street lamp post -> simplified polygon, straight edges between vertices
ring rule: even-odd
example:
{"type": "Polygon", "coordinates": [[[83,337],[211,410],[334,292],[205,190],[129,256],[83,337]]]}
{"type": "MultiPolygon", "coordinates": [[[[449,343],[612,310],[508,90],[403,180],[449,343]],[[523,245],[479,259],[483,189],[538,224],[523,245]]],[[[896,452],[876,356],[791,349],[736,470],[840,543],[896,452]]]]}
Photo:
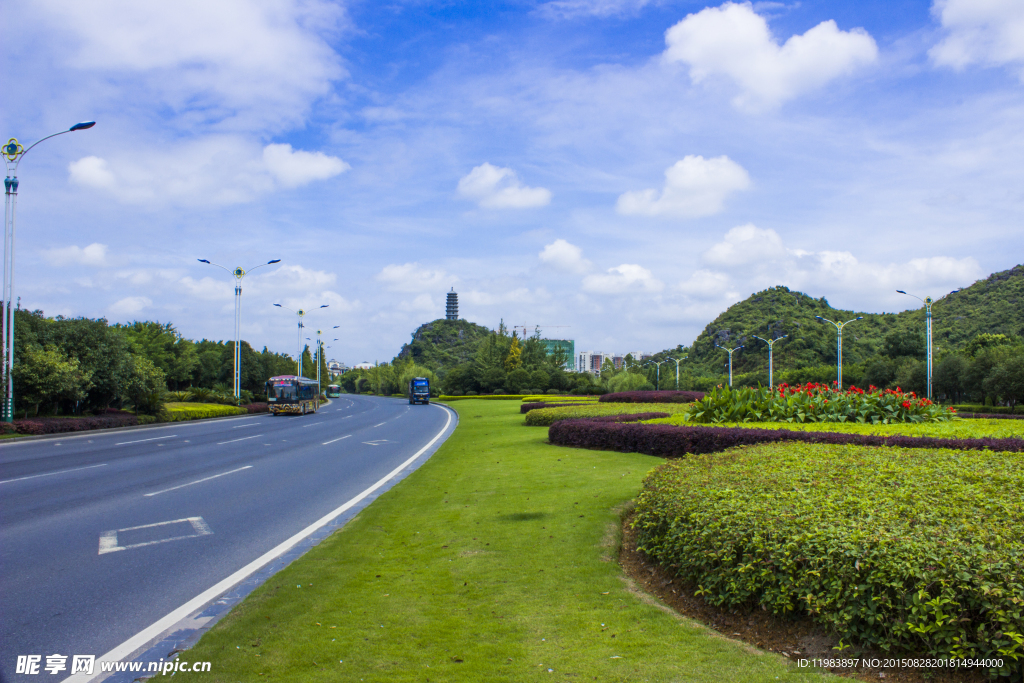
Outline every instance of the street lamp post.
{"type": "MultiPolygon", "coordinates": [[[[282,308],[297,314],[297,354],[296,358],[297,364],[297,377],[302,377],[302,352],[301,337],[303,326],[302,319],[307,312],[303,309],[293,309],[287,308],[276,302],[273,306],[282,308]]],[[[326,308],[330,305],[322,305],[318,308],[326,308]]]]}
{"type": "Polygon", "coordinates": [[[913,297],[925,304],[926,314],[926,339],[927,355],[926,359],[927,369],[927,398],[931,401],[933,392],[932,385],[932,367],[933,363],[932,346],[932,305],[934,301],[929,295],[923,299],[902,290],[895,290],[899,293],[913,297]]]}
{"type": "MultiPolygon", "coordinates": [[[[321,375],[320,368],[322,361],[322,348],[323,350],[321,339],[322,331],[317,329],[316,336],[316,352],[314,355],[314,360],[316,367],[317,373],[316,377],[319,388],[321,381],[321,375]]],[[[310,341],[314,341],[310,338],[306,339],[310,341]]]]}
{"type": "Polygon", "coordinates": [[[205,259],[196,259],[200,262],[218,267],[230,273],[236,278],[235,291],[235,312],[234,381],[233,392],[236,400],[240,400],[240,314],[242,287],[242,280],[247,273],[255,269],[280,262],[280,258],[252,267],[247,271],[239,266],[232,270],[205,259]]]}
{"type": "Polygon", "coordinates": [[[742,345],[731,349],[715,344],[715,347],[727,351],[729,358],[728,364],[729,368],[729,386],[731,390],[733,382],[732,363],[732,358],[733,352],[742,348],[742,345]]]}
{"type": "Polygon", "coordinates": [[[674,359],[666,359],[661,361],[648,361],[647,365],[648,364],[654,364],[657,366],[656,381],[656,390],[660,390],[660,366],[662,363],[666,363],[674,359]]]}
{"type": "Polygon", "coordinates": [[[862,320],[863,316],[844,322],[838,323],[820,316],[814,316],[819,320],[833,324],[837,330],[837,364],[838,370],[837,383],[839,391],[843,391],[842,372],[842,329],[848,324],[858,320],[862,320]]]}
{"type": "Polygon", "coordinates": [[[676,363],[676,390],[679,391],[679,365],[681,361],[687,359],[689,356],[685,356],[680,359],[672,358],[668,360],[674,360],[676,363]]]}
{"type": "Polygon", "coordinates": [[[769,388],[773,387],[773,345],[774,343],[786,338],[788,334],[770,341],[766,339],[753,335],[755,339],[758,339],[768,344],[769,352],[769,388]]]}
{"type": "Polygon", "coordinates": [[[15,225],[16,206],[19,184],[17,170],[21,160],[30,150],[43,141],[63,134],[91,128],[95,125],[94,121],[76,123],[67,130],[52,134],[42,138],[26,148],[15,138],[11,138],[0,150],[5,161],[7,172],[5,179],[5,202],[4,271],[2,313],[3,320],[0,326],[0,343],[3,347],[3,361],[4,399],[0,417],[5,422],[12,422],[14,414],[13,370],[14,360],[14,311],[11,304],[14,299],[15,225]]]}

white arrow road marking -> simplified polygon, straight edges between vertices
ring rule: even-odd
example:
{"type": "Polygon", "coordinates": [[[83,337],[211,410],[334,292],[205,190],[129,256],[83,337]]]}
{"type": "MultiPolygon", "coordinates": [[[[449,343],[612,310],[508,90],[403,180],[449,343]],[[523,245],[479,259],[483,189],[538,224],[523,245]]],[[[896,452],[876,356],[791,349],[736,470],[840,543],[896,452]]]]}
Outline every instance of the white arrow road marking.
{"type": "Polygon", "coordinates": [[[191,517],[181,519],[102,532],[99,538],[99,548],[98,555],[167,542],[213,534],[211,530],[202,517],[191,517]],[[118,545],[117,533],[126,532],[183,523],[188,521],[195,533],[123,546],[118,545]]]}
{"type": "Polygon", "coordinates": [[[217,443],[217,445],[222,445],[248,439],[259,438],[264,435],[254,435],[256,436],[245,437],[217,443]]]}
{"type": "Polygon", "coordinates": [[[146,442],[156,440],[167,439],[176,437],[176,435],[170,435],[168,436],[164,436],[138,440],[134,441],[124,442],[115,443],[114,445],[125,445],[146,442]]]}
{"type": "Polygon", "coordinates": [[[48,473],[33,475],[12,479],[0,481],[0,484],[8,483],[41,477],[50,476],[93,468],[106,466],[106,464],[98,464],[96,465],[88,466],[48,473]]]}
{"type": "Polygon", "coordinates": [[[150,497],[189,486],[207,481],[233,473],[251,468],[251,465],[242,467],[226,472],[220,474],[214,475],[198,480],[170,488],[155,492],[143,494],[146,497],[150,497]]]}
{"type": "Polygon", "coordinates": [[[321,445],[328,445],[337,441],[348,438],[353,435],[349,435],[343,436],[333,440],[326,442],[325,442],[321,445]]]}
{"type": "Polygon", "coordinates": [[[383,444],[383,443],[387,443],[391,442],[385,439],[378,439],[380,440],[376,440],[365,442],[363,442],[364,444],[369,445],[377,446],[383,444]]]}

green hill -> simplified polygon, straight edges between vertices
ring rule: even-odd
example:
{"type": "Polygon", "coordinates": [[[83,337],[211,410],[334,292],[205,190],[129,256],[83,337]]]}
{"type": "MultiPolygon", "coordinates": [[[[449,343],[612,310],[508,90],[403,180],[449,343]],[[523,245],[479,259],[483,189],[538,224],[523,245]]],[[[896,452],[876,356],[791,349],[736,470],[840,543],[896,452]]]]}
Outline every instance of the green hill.
{"type": "Polygon", "coordinates": [[[491,331],[487,328],[461,319],[452,321],[444,319],[439,319],[420,326],[412,335],[411,341],[403,346],[398,355],[402,359],[411,357],[415,363],[422,365],[436,372],[472,360],[480,343],[491,331]]]}
{"type": "MultiPolygon", "coordinates": [[[[882,354],[891,357],[924,357],[924,307],[896,314],[875,314],[832,308],[824,298],[818,299],[778,286],[757,293],[731,306],[708,325],[689,348],[679,346],[655,354],[654,360],[686,353],[688,370],[694,376],[720,376],[726,372],[727,353],[715,348],[715,343],[727,347],[743,346],[743,350],[734,354],[734,375],[767,371],[768,346],[753,336],[769,339],[789,335],[774,346],[774,365],[777,372],[789,369],[836,365],[836,327],[816,320],[816,315],[842,323],[862,315],[864,319],[845,326],[843,336],[843,367],[867,364],[882,354]]],[[[939,298],[933,305],[933,349],[936,356],[960,349],[981,333],[1003,334],[1024,337],[1024,265],[1019,265],[939,298]]]]}

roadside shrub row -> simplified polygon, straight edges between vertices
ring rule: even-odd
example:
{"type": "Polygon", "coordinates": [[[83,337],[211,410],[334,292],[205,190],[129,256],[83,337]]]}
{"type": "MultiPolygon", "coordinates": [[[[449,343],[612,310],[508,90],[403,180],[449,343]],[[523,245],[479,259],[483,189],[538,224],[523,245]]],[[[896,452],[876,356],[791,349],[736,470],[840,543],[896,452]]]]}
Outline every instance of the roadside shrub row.
{"type": "Polygon", "coordinates": [[[251,414],[269,412],[269,404],[266,402],[256,402],[242,405],[239,407],[246,409],[247,412],[251,414]]]}
{"type": "Polygon", "coordinates": [[[206,418],[241,415],[249,413],[246,407],[241,407],[218,404],[184,403],[172,402],[166,404],[160,417],[162,422],[175,422],[206,418]]]}
{"type": "MultiPolygon", "coordinates": [[[[721,428],[737,427],[757,429],[839,433],[884,436],[903,436],[966,439],[989,438],[1003,438],[1024,439],[1024,423],[1014,420],[959,419],[950,421],[936,422],[875,424],[852,422],[830,422],[808,423],[769,422],[719,423],[710,426],[721,428]]],[[[653,421],[649,424],[664,424],[680,426],[695,426],[687,420],[688,415],[684,413],[653,421]]]]}
{"type": "Polygon", "coordinates": [[[600,402],[648,403],[690,403],[701,400],[705,396],[704,392],[692,391],[626,391],[606,394],[600,397],[600,402]]]}
{"type": "MultiPolygon", "coordinates": [[[[862,644],[876,651],[940,658],[1002,658],[1001,675],[1024,671],[1024,475],[1018,455],[992,452],[930,451],[788,444],[762,446],[721,455],[705,455],[667,463],[648,476],[638,500],[634,521],[640,549],[691,584],[708,603],[730,609],[762,608],[775,614],[803,614],[834,631],[846,644],[862,644]]],[[[560,422],[551,431],[579,424],[560,422]]]]}
{"type": "MultiPolygon", "coordinates": [[[[828,432],[797,431],[784,429],[769,429],[666,425],[660,424],[618,424],[586,419],[562,419],[550,423],[549,440],[553,444],[590,449],[635,452],[669,458],[680,458],[687,455],[718,452],[733,447],[789,441],[838,445],[885,446],[907,448],[943,448],[961,450],[982,450],[1024,452],[1024,440],[1016,438],[978,438],[974,439],[870,435],[828,432]]],[[[532,411],[526,415],[527,424],[534,416],[548,411],[532,411]]]]}
{"type": "MultiPolygon", "coordinates": [[[[571,419],[586,418],[595,418],[603,416],[613,416],[637,413],[638,409],[635,404],[594,403],[556,407],[539,408],[527,412],[524,422],[525,426],[548,426],[558,421],[571,419]]],[[[662,417],[672,416],[686,409],[686,404],[660,404],[658,408],[662,417]]]]}
{"type": "Polygon", "coordinates": [[[140,421],[135,415],[119,410],[117,414],[106,414],[88,417],[52,417],[17,419],[12,423],[3,423],[4,433],[15,433],[25,435],[36,435],[85,431],[139,425],[140,421]]]}
{"type": "Polygon", "coordinates": [[[949,407],[955,410],[959,413],[964,412],[973,413],[1010,415],[1015,413],[1015,407],[985,405],[977,404],[958,404],[949,406],[949,407]]]}
{"type": "Polygon", "coordinates": [[[1024,419],[1024,414],[1000,414],[984,413],[958,412],[957,416],[961,418],[978,419],[1004,419],[1019,420],[1024,419]]]}
{"type": "Polygon", "coordinates": [[[522,394],[512,395],[507,395],[503,394],[493,395],[488,394],[482,395],[472,395],[468,393],[465,395],[459,396],[443,395],[438,397],[438,400],[453,401],[470,399],[477,400],[520,400],[526,396],[522,394]]]}
{"type": "Polygon", "coordinates": [[[521,414],[525,414],[532,410],[539,409],[559,407],[576,406],[578,402],[560,403],[536,402],[529,403],[521,403],[520,410],[521,414]]]}

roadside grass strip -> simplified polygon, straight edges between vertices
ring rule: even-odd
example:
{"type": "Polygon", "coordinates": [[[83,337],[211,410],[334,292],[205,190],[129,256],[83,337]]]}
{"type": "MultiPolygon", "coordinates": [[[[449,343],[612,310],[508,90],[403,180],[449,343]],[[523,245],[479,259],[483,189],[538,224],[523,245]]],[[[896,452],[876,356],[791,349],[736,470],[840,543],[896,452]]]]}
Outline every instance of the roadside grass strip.
{"type": "MultiPolygon", "coordinates": [[[[867,424],[847,422],[843,423],[831,422],[804,423],[776,422],[758,422],[701,424],[702,427],[727,428],[778,429],[807,432],[820,432],[888,436],[900,435],[905,436],[967,439],[984,438],[1024,438],[1024,424],[1009,420],[995,419],[973,419],[942,422],[924,423],[867,424]]],[[[688,422],[681,413],[669,417],[644,421],[644,424],[663,424],[683,426],[695,426],[695,423],[688,422]]]]}
{"type": "Polygon", "coordinates": [[[667,413],[671,415],[682,413],[690,406],[686,404],[679,404],[667,403],[654,406],[648,405],[639,405],[632,403],[601,403],[593,402],[584,405],[533,409],[526,413],[524,424],[528,426],[549,426],[559,420],[652,412],[667,413]]]}
{"type": "Polygon", "coordinates": [[[850,644],[888,653],[887,657],[960,658],[1003,662],[990,667],[1002,675],[1024,673],[1024,474],[1020,453],[885,448],[791,443],[761,445],[670,461],[646,478],[634,520],[638,548],[697,587],[707,602],[727,609],[759,607],[773,614],[806,615],[850,644]]]}
{"type": "Polygon", "coordinates": [[[827,675],[732,640],[667,610],[628,581],[616,561],[622,516],[646,474],[662,460],[637,454],[574,452],[547,444],[545,431],[522,429],[519,414],[501,401],[459,401],[460,425],[428,462],[384,494],[342,529],[271,578],[217,624],[182,658],[212,662],[212,672],[176,676],[205,683],[256,680],[400,682],[410,681],[819,681],[827,675]]]}
{"type": "Polygon", "coordinates": [[[181,402],[167,402],[161,415],[161,422],[175,422],[206,418],[248,414],[248,410],[243,407],[232,406],[220,404],[181,402]]]}

